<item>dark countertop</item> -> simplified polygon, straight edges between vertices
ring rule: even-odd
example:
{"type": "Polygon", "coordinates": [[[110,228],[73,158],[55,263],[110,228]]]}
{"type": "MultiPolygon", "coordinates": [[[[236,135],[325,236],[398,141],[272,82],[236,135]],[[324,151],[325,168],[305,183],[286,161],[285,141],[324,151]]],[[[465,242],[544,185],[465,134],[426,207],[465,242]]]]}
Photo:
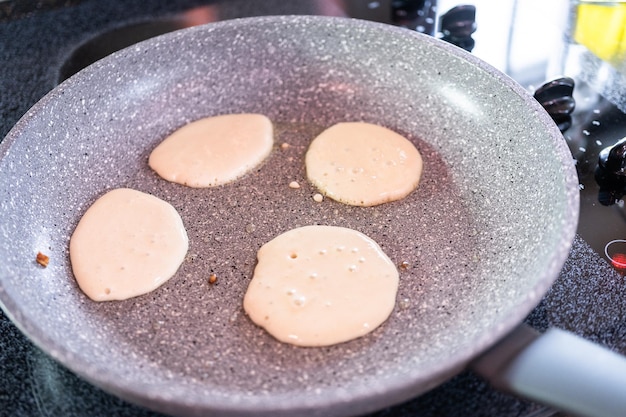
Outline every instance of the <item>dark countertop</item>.
{"type": "MultiPolygon", "coordinates": [[[[60,67],[75,47],[93,36],[113,28],[155,17],[166,17],[207,2],[193,0],[132,2],[87,0],[75,5],[28,14],[22,17],[0,22],[0,138],[4,137],[21,116],[38,100],[56,85],[60,67]]],[[[154,416],[158,414],[127,403],[90,385],[51,359],[21,334],[4,313],[0,311],[0,416],[154,416]]],[[[621,295],[625,279],[595,253],[579,236],[575,241],[571,254],[556,283],[526,321],[541,332],[553,325],[570,331],[622,353],[626,353],[626,309],[621,295]]],[[[545,407],[496,391],[469,370],[430,392],[404,404],[376,412],[372,416],[546,416],[556,414],[545,407]]],[[[274,13],[278,11],[282,14],[316,13],[307,1],[280,2],[276,1],[231,1],[220,5],[221,18],[274,13]]]]}

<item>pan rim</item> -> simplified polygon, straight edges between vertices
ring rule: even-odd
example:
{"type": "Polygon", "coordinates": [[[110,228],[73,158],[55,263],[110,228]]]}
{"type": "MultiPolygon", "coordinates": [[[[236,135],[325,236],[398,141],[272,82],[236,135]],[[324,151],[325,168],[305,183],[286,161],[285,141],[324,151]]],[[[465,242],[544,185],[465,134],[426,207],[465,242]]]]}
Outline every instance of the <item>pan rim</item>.
{"type": "MultiPolygon", "coordinates": [[[[147,392],[132,385],[120,386],[119,374],[113,373],[108,374],[106,369],[93,369],[85,358],[76,356],[49,338],[9,297],[0,281],[0,304],[7,315],[20,330],[41,349],[69,369],[98,386],[121,397],[148,407],[171,412],[183,410],[212,411],[225,415],[234,415],[244,413],[279,413],[340,411],[353,413],[370,411],[415,396],[414,387],[423,384],[421,376],[409,373],[388,381],[387,390],[373,393],[363,388],[359,391],[351,391],[349,404],[345,404],[345,398],[341,395],[317,397],[318,402],[309,401],[302,409],[294,408],[293,395],[288,395],[288,409],[281,409],[280,404],[275,401],[276,395],[252,397],[234,404],[232,400],[220,402],[215,398],[198,402],[161,398],[158,385],[147,392]]],[[[561,229],[561,239],[564,243],[552,257],[549,268],[530,294],[517,306],[515,312],[489,333],[485,333],[471,344],[472,348],[460,352],[450,357],[447,363],[432,367],[429,380],[434,375],[441,377],[460,371],[474,358],[503,337],[522,321],[541,299],[557,277],[568,256],[576,231],[578,219],[578,181],[573,161],[567,163],[570,154],[564,140],[557,141],[561,133],[542,107],[517,83],[480,59],[462,50],[437,39],[401,28],[378,23],[346,18],[311,16],[265,16],[230,20],[182,30],[158,37],[159,41],[181,36],[180,32],[215,30],[220,28],[248,25],[252,22],[289,24],[295,22],[303,24],[338,23],[370,27],[374,30],[396,33],[401,37],[415,37],[466,61],[500,81],[534,110],[539,120],[548,130],[561,157],[568,189],[567,207],[571,221],[561,229]]],[[[0,160],[4,159],[21,132],[47,103],[54,100],[75,78],[71,77],[43,97],[23,116],[0,144],[0,160]]],[[[91,73],[94,67],[88,67],[80,73],[91,73]]],[[[116,59],[117,53],[104,59],[116,59]]],[[[154,38],[143,42],[156,42],[154,38]]]]}

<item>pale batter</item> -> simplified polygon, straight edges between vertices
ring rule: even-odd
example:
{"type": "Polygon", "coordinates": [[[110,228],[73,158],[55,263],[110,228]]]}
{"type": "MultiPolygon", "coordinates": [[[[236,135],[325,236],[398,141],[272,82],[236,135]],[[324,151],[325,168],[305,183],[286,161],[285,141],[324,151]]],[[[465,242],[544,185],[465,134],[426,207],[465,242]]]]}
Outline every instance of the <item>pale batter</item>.
{"type": "Polygon", "coordinates": [[[227,114],[198,120],[182,127],[169,136],[154,149],[149,157],[149,166],[160,176],[166,180],[191,187],[210,187],[228,183],[242,176],[260,164],[271,152],[273,145],[273,127],[271,122],[266,116],[258,114],[227,114]]]}
{"type": "Polygon", "coordinates": [[[326,196],[334,200],[354,206],[372,206],[404,198],[418,186],[423,166],[421,155],[411,142],[396,132],[378,125],[360,122],[347,122],[334,125],[324,131],[313,140],[306,154],[305,161],[308,179],[326,196]]]}
{"type": "Polygon", "coordinates": [[[188,249],[188,238],[182,220],[176,210],[168,203],[154,196],[130,189],[124,188],[110,191],[98,199],[85,213],[79,222],[70,240],[70,260],[75,277],[81,289],[87,296],[96,301],[122,300],[147,293],[157,288],[173,276],[183,261],[188,249]]]}
{"type": "Polygon", "coordinates": [[[328,226],[306,226],[283,233],[261,247],[258,253],[258,262],[244,299],[244,308],[253,322],[264,328],[279,341],[301,346],[324,346],[344,342],[364,335],[374,330],[387,319],[394,307],[398,285],[398,270],[374,240],[361,233],[347,228],[328,226]]]}

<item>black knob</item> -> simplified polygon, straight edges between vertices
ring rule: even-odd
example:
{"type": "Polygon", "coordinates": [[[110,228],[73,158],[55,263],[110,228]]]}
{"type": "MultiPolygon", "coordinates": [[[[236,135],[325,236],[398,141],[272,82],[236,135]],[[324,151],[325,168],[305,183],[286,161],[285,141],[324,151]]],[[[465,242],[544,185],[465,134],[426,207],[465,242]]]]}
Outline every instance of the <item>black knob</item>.
{"type": "Polygon", "coordinates": [[[598,165],[595,171],[595,179],[600,188],[598,198],[600,203],[607,206],[611,205],[624,196],[626,192],[626,138],[623,138],[614,145],[603,149],[599,154],[598,165]]]}
{"type": "Polygon", "coordinates": [[[575,110],[575,102],[573,95],[575,84],[574,80],[569,77],[561,77],[545,83],[534,92],[534,97],[544,108],[555,122],[562,133],[572,125],[571,113],[575,110]]]}
{"type": "Polygon", "coordinates": [[[460,5],[451,9],[440,17],[440,31],[443,35],[441,39],[471,52],[474,47],[475,42],[471,36],[476,30],[476,7],[472,5],[460,5]]]}
{"type": "Polygon", "coordinates": [[[610,206],[614,204],[626,194],[626,177],[613,174],[598,165],[596,168],[594,175],[596,182],[599,186],[598,197],[598,201],[605,206],[610,206]]]}
{"type": "Polygon", "coordinates": [[[614,145],[603,149],[600,153],[598,162],[599,166],[609,173],[626,178],[626,138],[623,138],[614,145]]]}

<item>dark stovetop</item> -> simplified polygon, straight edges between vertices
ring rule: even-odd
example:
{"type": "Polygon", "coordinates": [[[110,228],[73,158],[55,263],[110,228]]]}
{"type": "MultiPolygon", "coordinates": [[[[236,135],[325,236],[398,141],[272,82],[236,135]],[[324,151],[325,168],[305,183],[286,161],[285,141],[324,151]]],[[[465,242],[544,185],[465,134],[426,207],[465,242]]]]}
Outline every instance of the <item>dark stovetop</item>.
{"type": "MultiPolygon", "coordinates": [[[[210,3],[221,19],[266,14],[319,14],[328,9],[319,8],[320,1],[248,1],[240,0],[204,2],[193,0],[134,2],[85,0],[66,2],[66,7],[41,9],[31,14],[21,10],[19,16],[0,21],[0,138],[4,137],[21,116],[38,100],[57,84],[62,65],[75,48],[92,37],[116,28],[157,18],[166,19],[182,11],[210,3]]],[[[127,403],[92,386],[55,362],[23,336],[4,314],[0,311],[0,416],[155,416],[160,415],[127,403]]],[[[568,330],[622,353],[626,353],[626,310],[621,296],[625,278],[618,273],[579,235],[575,240],[571,254],[555,284],[527,319],[527,323],[541,331],[553,326],[568,330]]],[[[468,370],[436,389],[404,404],[376,412],[371,416],[548,416],[556,413],[537,404],[496,391],[468,370]]],[[[568,141],[577,145],[577,139],[584,128],[584,116],[576,116],[568,141]]],[[[376,2],[368,2],[369,10],[373,9],[376,2]]]]}

